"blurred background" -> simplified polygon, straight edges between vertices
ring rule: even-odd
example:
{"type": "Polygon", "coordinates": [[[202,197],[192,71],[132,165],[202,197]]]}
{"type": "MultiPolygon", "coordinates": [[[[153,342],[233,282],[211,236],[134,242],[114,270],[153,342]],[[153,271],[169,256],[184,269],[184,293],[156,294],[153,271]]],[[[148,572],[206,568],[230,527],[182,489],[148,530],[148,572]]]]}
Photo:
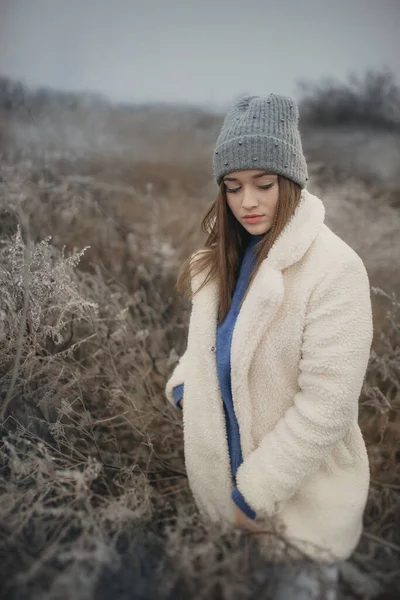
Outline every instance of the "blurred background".
{"type": "Polygon", "coordinates": [[[0,71],[34,86],[50,86],[59,90],[99,92],[114,101],[131,102],[172,102],[225,108],[239,93],[268,94],[272,90],[280,94],[296,94],[298,80],[306,79],[316,83],[327,77],[344,80],[350,72],[361,74],[368,68],[375,70],[390,69],[397,78],[400,74],[398,54],[399,3],[395,0],[385,0],[380,3],[368,0],[326,2],[306,0],[300,4],[289,0],[282,0],[278,3],[259,0],[220,2],[205,0],[200,2],[178,0],[141,2],[134,0],[83,2],[72,0],[67,4],[52,0],[2,0],[0,71]]]}
{"type": "Polygon", "coordinates": [[[360,401],[360,425],[367,444],[371,467],[371,485],[362,538],[354,555],[341,569],[341,592],[345,598],[398,598],[400,474],[400,275],[400,4],[399,0],[273,1],[97,0],[0,0],[0,335],[1,467],[0,552],[0,598],[70,598],[181,597],[260,598],[259,570],[266,572],[255,553],[250,574],[244,570],[238,535],[233,531],[226,547],[223,533],[198,522],[185,475],[181,413],[166,403],[164,385],[186,344],[190,303],[176,294],[174,285],[180,264],[206,240],[199,223],[218,192],[212,176],[211,155],[226,109],[242,95],[284,94],[294,97],[299,104],[301,134],[310,174],[308,189],[323,200],[326,210],[325,222],[361,256],[369,273],[375,330],[370,362],[360,401]]]}

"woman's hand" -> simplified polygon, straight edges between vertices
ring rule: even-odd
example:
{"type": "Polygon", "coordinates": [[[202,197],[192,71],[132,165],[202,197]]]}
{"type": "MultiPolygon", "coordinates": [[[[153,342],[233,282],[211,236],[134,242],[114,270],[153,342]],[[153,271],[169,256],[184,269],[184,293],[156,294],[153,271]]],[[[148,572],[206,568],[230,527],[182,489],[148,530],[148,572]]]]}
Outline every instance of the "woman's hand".
{"type": "Polygon", "coordinates": [[[263,529],[253,520],[248,517],[240,508],[236,506],[235,515],[235,519],[237,524],[241,527],[247,530],[252,531],[259,531],[263,529]]]}
{"type": "Polygon", "coordinates": [[[178,401],[178,405],[182,408],[183,408],[183,398],[182,398],[178,401]]]}

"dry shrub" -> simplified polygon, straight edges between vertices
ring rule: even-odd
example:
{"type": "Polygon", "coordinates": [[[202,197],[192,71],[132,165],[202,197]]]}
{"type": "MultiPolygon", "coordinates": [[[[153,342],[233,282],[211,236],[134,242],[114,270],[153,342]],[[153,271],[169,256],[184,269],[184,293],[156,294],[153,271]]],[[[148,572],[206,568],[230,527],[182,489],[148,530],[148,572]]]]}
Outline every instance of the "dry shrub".
{"type": "MultiPolygon", "coordinates": [[[[79,254],[66,258],[46,241],[31,245],[30,256],[19,228],[12,237],[4,236],[1,243],[0,304],[2,350],[0,368],[2,411],[1,480],[2,500],[0,514],[1,544],[1,597],[55,597],[89,598],[105,564],[117,568],[119,539],[130,529],[131,544],[154,515],[152,489],[168,487],[176,474],[169,472],[169,465],[155,458],[147,428],[160,421],[160,434],[164,426],[166,407],[160,404],[154,415],[147,406],[143,389],[146,385],[146,372],[154,369],[154,362],[147,348],[145,324],[149,327],[153,315],[143,299],[150,286],[137,285],[143,289],[131,298],[119,286],[107,286],[100,274],[93,276],[74,270],[79,254]],[[12,378],[18,354],[17,377],[12,378]],[[26,293],[29,301],[24,312],[26,293]],[[99,303],[91,300],[94,295],[99,303]]],[[[161,544],[160,534],[154,533],[155,543],[161,544]]],[[[161,528],[156,518],[153,528],[161,528]]]]}
{"type": "Polygon", "coordinates": [[[361,78],[352,73],[344,84],[327,78],[317,85],[307,82],[300,83],[302,98],[300,110],[304,121],[315,125],[331,125],[340,126],[349,124],[400,131],[400,90],[394,74],[387,70],[376,70],[368,69],[361,78]]]}
{"type": "Polygon", "coordinates": [[[366,443],[370,462],[371,478],[369,496],[364,519],[364,535],[353,557],[353,561],[360,566],[365,567],[379,579],[383,587],[390,583],[390,589],[400,589],[399,557],[400,553],[400,443],[400,304],[394,292],[389,294],[378,288],[372,286],[373,304],[386,316],[375,323],[374,339],[367,372],[360,401],[360,424],[366,443]]]}

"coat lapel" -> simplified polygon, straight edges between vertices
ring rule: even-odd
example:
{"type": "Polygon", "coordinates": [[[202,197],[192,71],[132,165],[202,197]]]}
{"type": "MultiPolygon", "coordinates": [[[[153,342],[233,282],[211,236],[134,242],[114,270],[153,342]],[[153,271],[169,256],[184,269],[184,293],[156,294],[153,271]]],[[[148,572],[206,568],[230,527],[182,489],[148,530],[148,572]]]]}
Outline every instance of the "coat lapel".
{"type": "MultiPolygon", "coordinates": [[[[268,328],[283,301],[284,295],[284,281],[282,271],[301,259],[319,232],[324,222],[325,209],[321,200],[304,189],[295,212],[273,245],[266,259],[263,261],[238,315],[233,333],[231,349],[231,376],[233,403],[239,426],[243,458],[254,449],[251,433],[252,411],[248,388],[248,374],[252,359],[262,336],[268,328]]],[[[193,305],[202,322],[202,335],[205,348],[215,347],[218,306],[218,286],[216,281],[211,281],[193,298],[193,305]]],[[[196,277],[192,282],[194,290],[197,286],[196,277]]],[[[215,354],[211,355],[215,360],[215,354]]]]}

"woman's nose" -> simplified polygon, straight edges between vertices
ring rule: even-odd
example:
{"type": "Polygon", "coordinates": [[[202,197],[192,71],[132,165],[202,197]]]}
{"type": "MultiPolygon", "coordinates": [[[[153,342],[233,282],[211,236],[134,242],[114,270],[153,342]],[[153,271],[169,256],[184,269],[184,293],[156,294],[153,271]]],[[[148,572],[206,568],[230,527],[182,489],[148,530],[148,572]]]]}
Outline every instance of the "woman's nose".
{"type": "Polygon", "coordinates": [[[258,203],[256,199],[255,195],[253,191],[245,188],[243,192],[242,206],[246,208],[250,208],[256,206],[257,206],[258,203]]]}

